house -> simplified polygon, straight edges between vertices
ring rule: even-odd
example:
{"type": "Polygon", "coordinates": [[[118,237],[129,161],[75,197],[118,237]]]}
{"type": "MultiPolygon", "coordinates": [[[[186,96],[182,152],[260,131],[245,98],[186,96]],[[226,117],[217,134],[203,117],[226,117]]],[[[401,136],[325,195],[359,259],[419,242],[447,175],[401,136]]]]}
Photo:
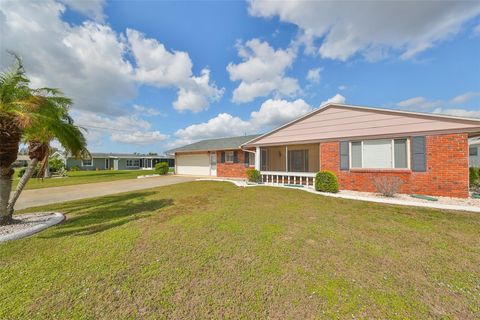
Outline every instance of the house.
{"type": "Polygon", "coordinates": [[[167,162],[170,167],[174,167],[175,160],[172,156],[164,155],[137,154],[103,153],[91,153],[91,159],[77,159],[71,156],[66,157],[66,166],[68,171],[73,167],[77,167],[81,170],[128,170],[149,169],[153,169],[158,162],[167,162]]]}
{"type": "Polygon", "coordinates": [[[469,138],[480,136],[480,119],[461,118],[443,115],[420,113],[330,103],[314,111],[265,134],[257,136],[242,143],[248,137],[241,137],[201,141],[197,143],[174,150],[177,163],[176,172],[180,174],[184,173],[225,177],[244,177],[246,168],[253,165],[260,171],[263,181],[270,184],[292,184],[303,185],[310,188],[314,185],[316,173],[321,170],[329,170],[337,175],[341,189],[371,192],[375,192],[374,180],[383,177],[396,177],[402,181],[400,192],[410,194],[422,194],[436,196],[469,197],[468,169],[469,165],[469,138]],[[224,146],[224,140],[235,142],[224,146]],[[247,153],[249,160],[245,161],[247,153]]]}
{"type": "Polygon", "coordinates": [[[470,141],[469,150],[469,163],[470,167],[480,167],[480,139],[473,139],[470,141]]]}
{"type": "Polygon", "coordinates": [[[259,136],[260,135],[247,135],[244,136],[205,140],[167,151],[169,153],[175,155],[175,170],[176,174],[212,176],[238,178],[242,178],[246,177],[246,168],[255,168],[255,156],[254,149],[248,150],[247,148],[242,150],[241,145],[259,136]]]}
{"type": "Polygon", "coordinates": [[[30,160],[29,156],[27,155],[23,155],[19,154],[18,153],[17,158],[13,164],[13,167],[27,167],[30,160]]]}

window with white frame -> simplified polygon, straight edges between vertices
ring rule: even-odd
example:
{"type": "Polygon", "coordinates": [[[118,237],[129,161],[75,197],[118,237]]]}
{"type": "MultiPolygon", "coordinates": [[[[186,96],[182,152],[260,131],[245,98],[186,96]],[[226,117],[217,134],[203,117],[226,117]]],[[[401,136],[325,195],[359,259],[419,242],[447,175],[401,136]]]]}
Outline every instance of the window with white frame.
{"type": "Polygon", "coordinates": [[[139,167],[140,165],[140,160],[138,159],[127,159],[126,162],[126,166],[129,167],[139,167]]]}
{"type": "Polygon", "coordinates": [[[409,141],[405,138],[400,139],[382,139],[372,140],[354,141],[350,143],[350,168],[356,168],[381,169],[409,169],[409,153],[408,149],[409,141]]]}
{"type": "Polygon", "coordinates": [[[225,162],[228,163],[233,163],[234,161],[234,151],[226,151],[225,154],[225,162]]]}
{"type": "Polygon", "coordinates": [[[82,166],[92,166],[93,164],[93,163],[92,159],[85,159],[83,160],[82,161],[82,166]]]}
{"type": "Polygon", "coordinates": [[[250,153],[248,153],[249,161],[249,166],[255,166],[255,153],[248,152],[250,153]]]}
{"type": "Polygon", "coordinates": [[[478,148],[475,146],[471,147],[469,149],[469,156],[478,156],[478,148]]]}

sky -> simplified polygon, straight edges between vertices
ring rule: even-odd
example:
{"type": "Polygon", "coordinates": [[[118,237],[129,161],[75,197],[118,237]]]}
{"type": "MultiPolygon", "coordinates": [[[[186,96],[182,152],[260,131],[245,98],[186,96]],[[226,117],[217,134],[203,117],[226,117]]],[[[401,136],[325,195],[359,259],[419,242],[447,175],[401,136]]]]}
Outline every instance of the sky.
{"type": "Polygon", "coordinates": [[[74,100],[71,113],[76,123],[84,128],[90,152],[160,152],[199,140],[265,132],[305,114],[329,102],[480,118],[480,1],[308,1],[198,1],[0,0],[0,67],[4,70],[13,64],[9,50],[21,56],[33,87],[57,87],[74,100]]]}

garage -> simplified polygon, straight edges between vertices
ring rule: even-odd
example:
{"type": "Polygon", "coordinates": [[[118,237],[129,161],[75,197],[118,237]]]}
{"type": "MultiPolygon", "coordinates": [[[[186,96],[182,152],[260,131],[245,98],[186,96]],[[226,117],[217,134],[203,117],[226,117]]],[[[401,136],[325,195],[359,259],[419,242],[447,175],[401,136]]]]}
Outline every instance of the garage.
{"type": "Polygon", "coordinates": [[[200,153],[196,154],[176,154],[176,174],[201,175],[210,175],[210,161],[208,153],[200,153]]]}

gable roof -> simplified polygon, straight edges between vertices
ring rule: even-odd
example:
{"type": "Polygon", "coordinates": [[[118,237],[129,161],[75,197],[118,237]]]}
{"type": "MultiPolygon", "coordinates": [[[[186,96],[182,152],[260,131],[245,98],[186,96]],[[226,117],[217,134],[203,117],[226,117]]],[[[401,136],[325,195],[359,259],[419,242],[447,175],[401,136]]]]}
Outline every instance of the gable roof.
{"type": "Polygon", "coordinates": [[[411,135],[416,134],[440,132],[464,132],[472,135],[480,135],[480,118],[467,118],[435,114],[366,107],[333,103],[329,103],[324,106],[256,138],[244,143],[242,147],[252,147],[262,145],[268,145],[325,141],[361,137],[373,137],[411,135]]]}
{"type": "Polygon", "coordinates": [[[166,153],[179,153],[184,152],[207,151],[227,150],[236,149],[240,149],[242,144],[256,138],[261,135],[250,135],[231,137],[215,139],[209,139],[200,141],[184,146],[166,151],[166,153]]]}

